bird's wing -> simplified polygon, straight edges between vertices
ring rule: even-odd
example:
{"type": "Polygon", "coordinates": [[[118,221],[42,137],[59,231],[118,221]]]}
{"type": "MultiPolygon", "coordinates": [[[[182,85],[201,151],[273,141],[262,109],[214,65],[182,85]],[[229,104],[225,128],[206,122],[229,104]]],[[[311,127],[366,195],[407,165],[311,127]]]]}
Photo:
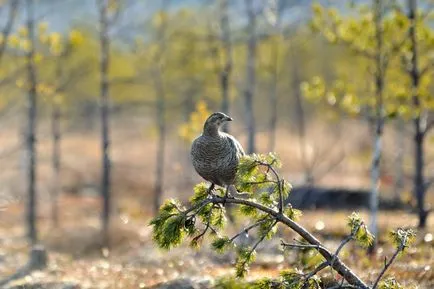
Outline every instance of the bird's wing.
{"type": "Polygon", "coordinates": [[[245,154],[243,147],[241,145],[232,135],[226,134],[233,147],[235,147],[235,148],[237,152],[240,156],[244,156],[245,154]]]}

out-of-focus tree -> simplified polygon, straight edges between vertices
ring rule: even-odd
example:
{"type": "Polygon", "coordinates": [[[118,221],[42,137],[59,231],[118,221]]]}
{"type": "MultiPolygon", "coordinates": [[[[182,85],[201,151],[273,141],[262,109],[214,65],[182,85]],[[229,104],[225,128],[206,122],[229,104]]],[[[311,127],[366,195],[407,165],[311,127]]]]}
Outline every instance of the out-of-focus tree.
{"type": "Polygon", "coordinates": [[[269,130],[268,151],[275,151],[277,119],[278,114],[277,111],[278,104],[279,84],[283,54],[282,48],[284,43],[281,24],[281,14],[284,12],[280,0],[270,0],[265,7],[264,15],[272,28],[272,33],[266,44],[270,45],[269,52],[264,55],[269,55],[269,60],[265,68],[269,75],[270,107],[270,116],[268,130],[269,130]]]}
{"type": "Polygon", "coordinates": [[[110,138],[110,82],[109,75],[111,62],[110,53],[110,29],[114,24],[118,17],[121,10],[121,0],[97,0],[97,6],[99,14],[99,29],[100,51],[100,96],[101,130],[102,169],[101,186],[101,195],[103,200],[102,219],[102,233],[103,239],[102,243],[104,247],[108,247],[110,242],[109,237],[109,228],[112,203],[111,190],[111,163],[110,147],[111,143],[110,138]]]}
{"type": "Polygon", "coordinates": [[[11,32],[16,18],[19,2],[18,0],[11,0],[7,1],[9,5],[6,5],[6,3],[0,3],[0,9],[5,9],[6,6],[8,6],[8,10],[6,22],[3,28],[0,33],[0,65],[7,46],[9,36],[11,32]]]}
{"type": "MultiPolygon", "coordinates": [[[[400,106],[404,113],[409,113],[413,123],[414,129],[413,141],[414,143],[414,177],[413,190],[417,206],[419,221],[418,225],[423,228],[426,227],[426,222],[429,211],[426,207],[425,200],[425,195],[429,185],[425,175],[425,151],[424,147],[427,135],[430,129],[434,127],[434,98],[432,95],[432,80],[434,76],[434,57],[432,53],[434,46],[434,30],[426,18],[433,12],[428,9],[424,12],[418,11],[418,0],[407,0],[407,19],[401,20],[409,26],[409,37],[406,43],[401,50],[401,57],[404,71],[408,76],[410,83],[403,82],[408,86],[403,87],[401,82],[397,83],[402,93],[400,106]]],[[[397,12],[404,16],[404,9],[401,9],[397,12]]]]}
{"type": "Polygon", "coordinates": [[[254,97],[256,82],[256,61],[257,39],[256,31],[258,10],[255,6],[253,0],[245,0],[245,5],[247,13],[247,17],[248,21],[246,30],[248,39],[247,42],[246,69],[246,77],[244,87],[244,95],[245,117],[248,138],[247,143],[247,153],[251,154],[255,152],[255,142],[256,130],[254,112],[254,97]]]}
{"type": "Polygon", "coordinates": [[[359,67],[364,75],[372,77],[367,89],[349,78],[342,71],[339,79],[327,88],[322,79],[316,78],[310,85],[304,84],[303,89],[305,94],[313,101],[321,101],[332,106],[337,107],[349,114],[362,116],[368,119],[373,128],[374,140],[371,170],[371,177],[372,187],[370,201],[371,218],[370,225],[370,231],[377,235],[377,222],[378,198],[380,183],[380,165],[382,146],[382,140],[385,121],[390,113],[390,106],[396,95],[386,81],[386,75],[391,62],[404,43],[408,26],[402,24],[402,15],[396,13],[391,9],[395,5],[394,1],[384,1],[374,0],[371,7],[365,5],[357,6],[358,17],[353,15],[344,17],[334,8],[327,9],[317,3],[313,7],[315,15],[312,24],[314,29],[321,32],[330,43],[344,45],[350,48],[357,56],[362,57],[362,63],[359,67]]]}
{"type": "Polygon", "coordinates": [[[168,3],[168,1],[163,1],[160,11],[154,15],[152,20],[155,31],[154,38],[155,43],[154,46],[150,69],[152,81],[151,81],[155,94],[156,99],[155,104],[156,108],[155,112],[157,121],[157,128],[158,134],[156,160],[156,173],[154,187],[154,203],[153,207],[154,213],[157,213],[162,201],[165,163],[166,145],[166,137],[167,125],[166,123],[167,89],[165,76],[167,76],[169,63],[167,55],[168,51],[167,41],[168,35],[167,26],[168,28],[168,15],[166,11],[168,3]]]}
{"type": "Polygon", "coordinates": [[[45,48],[44,54],[46,54],[44,63],[41,65],[40,70],[48,66],[50,71],[46,71],[45,75],[40,77],[38,88],[39,95],[45,100],[44,103],[50,106],[51,112],[50,116],[51,120],[52,156],[51,160],[52,172],[52,180],[50,188],[51,204],[51,218],[53,227],[59,227],[58,197],[61,191],[61,144],[62,132],[61,128],[62,118],[62,112],[69,103],[65,99],[65,93],[70,86],[75,84],[79,79],[85,75],[87,67],[82,63],[78,63],[77,67],[68,66],[68,59],[70,56],[83,41],[83,36],[78,30],[71,30],[65,38],[57,32],[47,33],[47,23],[40,23],[38,31],[38,39],[45,48]]]}
{"type": "Polygon", "coordinates": [[[28,194],[27,213],[28,237],[31,244],[34,245],[38,242],[38,236],[36,222],[37,212],[36,214],[37,206],[36,175],[37,159],[35,146],[36,140],[37,105],[37,75],[35,61],[35,45],[36,47],[35,30],[34,0],[26,0],[25,5],[27,16],[27,30],[29,42],[26,51],[27,81],[28,96],[27,99],[27,113],[26,150],[28,163],[27,164],[27,178],[28,186],[27,188],[28,194]]]}

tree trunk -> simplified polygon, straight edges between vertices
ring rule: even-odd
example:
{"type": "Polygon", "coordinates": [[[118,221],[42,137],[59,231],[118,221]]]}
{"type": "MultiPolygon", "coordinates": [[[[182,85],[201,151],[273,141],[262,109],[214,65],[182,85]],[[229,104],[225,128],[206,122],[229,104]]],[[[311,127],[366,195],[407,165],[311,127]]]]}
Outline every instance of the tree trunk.
{"type": "MultiPolygon", "coordinates": [[[[156,58],[154,65],[153,77],[155,93],[156,93],[156,113],[158,133],[156,163],[156,173],[154,187],[154,203],[153,208],[155,216],[158,212],[162,202],[163,193],[164,179],[166,136],[166,120],[165,115],[166,107],[165,92],[163,78],[163,70],[162,57],[166,50],[165,36],[167,23],[164,22],[158,29],[157,39],[159,46],[159,54],[156,58]]],[[[161,11],[166,11],[168,3],[168,1],[162,1],[161,11]]]]}
{"type": "Polygon", "coordinates": [[[382,150],[382,138],[383,122],[381,118],[379,118],[376,123],[374,137],[374,148],[372,160],[371,171],[371,184],[370,207],[370,222],[369,229],[372,234],[377,238],[378,228],[378,222],[377,218],[378,212],[378,200],[379,196],[380,176],[380,165],[382,150]]]}
{"type": "Polygon", "coordinates": [[[154,188],[154,213],[157,214],[162,202],[163,191],[164,175],[165,152],[166,140],[166,132],[165,109],[165,96],[164,87],[162,82],[162,78],[161,71],[155,72],[155,84],[157,99],[157,110],[156,108],[157,116],[158,138],[157,144],[156,167],[156,176],[154,188]]]}
{"type": "Polygon", "coordinates": [[[246,124],[248,136],[247,153],[250,154],[255,152],[255,139],[256,131],[254,115],[254,107],[253,103],[254,99],[255,84],[256,82],[255,77],[255,68],[256,46],[256,12],[254,11],[253,2],[252,0],[245,0],[247,11],[248,17],[248,21],[247,32],[248,36],[247,59],[245,91],[244,95],[245,95],[246,124]]]}
{"type": "Polygon", "coordinates": [[[276,2],[276,7],[274,7],[275,19],[275,34],[276,40],[271,49],[271,56],[272,62],[271,71],[271,75],[270,112],[269,135],[269,139],[268,150],[271,152],[275,150],[276,138],[277,119],[278,115],[277,111],[278,101],[278,90],[279,72],[278,68],[279,64],[279,41],[282,36],[281,34],[280,21],[281,18],[279,5],[276,2]]]}
{"type": "Polygon", "coordinates": [[[27,54],[27,73],[29,89],[27,102],[28,116],[27,138],[26,142],[27,152],[27,159],[28,163],[27,170],[28,192],[27,215],[28,237],[31,244],[34,245],[38,242],[37,225],[36,227],[37,209],[36,168],[37,165],[35,143],[36,144],[37,91],[36,90],[37,85],[36,80],[36,69],[34,63],[34,57],[35,51],[34,45],[35,41],[34,22],[34,0],[26,0],[27,20],[27,27],[29,38],[31,42],[30,48],[27,54]]]}
{"type": "Polygon", "coordinates": [[[57,104],[53,104],[51,118],[52,122],[51,126],[52,130],[52,176],[51,201],[51,218],[53,227],[57,228],[59,226],[58,199],[60,194],[61,186],[61,177],[60,170],[61,154],[60,145],[61,141],[60,124],[60,120],[61,114],[59,106],[57,104]]]}
{"type": "Polygon", "coordinates": [[[272,81],[270,89],[270,115],[269,132],[269,136],[268,151],[272,152],[275,151],[276,143],[276,136],[277,118],[278,86],[277,82],[278,80],[277,73],[272,76],[272,81]]]}
{"type": "Polygon", "coordinates": [[[403,169],[404,161],[405,140],[404,129],[404,121],[402,118],[398,118],[396,124],[396,140],[395,140],[397,147],[396,146],[395,169],[395,176],[394,193],[394,197],[396,202],[400,202],[401,198],[401,194],[404,188],[404,167],[403,169]]]}
{"type": "Polygon", "coordinates": [[[110,59],[109,56],[109,51],[110,47],[108,31],[109,22],[108,15],[108,0],[98,0],[99,10],[100,32],[100,102],[101,130],[102,168],[101,189],[101,193],[103,201],[102,222],[103,246],[108,247],[109,245],[109,228],[111,209],[111,169],[110,146],[110,131],[109,122],[110,118],[109,111],[110,106],[109,99],[109,81],[108,76],[110,59]]]}
{"type": "Polygon", "coordinates": [[[314,185],[314,177],[312,171],[308,162],[306,136],[306,128],[305,113],[303,103],[303,99],[300,90],[301,81],[298,63],[296,62],[297,56],[293,48],[292,47],[291,58],[292,81],[291,79],[292,86],[292,90],[294,94],[295,106],[294,105],[295,110],[297,130],[298,138],[299,139],[300,155],[303,166],[304,171],[305,183],[308,185],[314,185]]]}
{"type": "MultiPolygon", "coordinates": [[[[230,77],[232,70],[232,49],[230,35],[230,30],[228,4],[228,0],[220,0],[220,13],[221,15],[220,22],[222,33],[222,41],[224,53],[224,66],[220,74],[220,82],[222,95],[221,110],[224,114],[229,114],[230,107],[229,90],[230,81],[230,77]]],[[[227,123],[223,126],[222,130],[229,133],[229,126],[227,123]]]]}
{"type": "Polygon", "coordinates": [[[0,64],[2,60],[5,53],[8,41],[6,41],[8,38],[12,30],[17,14],[18,7],[19,1],[17,0],[10,0],[10,2],[8,14],[6,22],[4,28],[0,33],[2,36],[4,40],[0,43],[0,64]]]}
{"type": "MultiPolygon", "coordinates": [[[[370,222],[369,229],[374,236],[378,237],[378,222],[377,218],[378,210],[378,204],[380,181],[380,166],[382,150],[382,141],[384,121],[383,110],[384,72],[385,68],[383,50],[383,30],[382,26],[383,16],[383,6],[381,0],[375,0],[374,2],[376,47],[375,63],[376,67],[375,76],[375,96],[376,100],[375,109],[374,150],[373,153],[371,171],[371,182],[370,211],[370,222]]],[[[376,246],[374,245],[371,250],[376,246]]]]}
{"type": "Polygon", "coordinates": [[[408,5],[409,13],[408,17],[411,23],[409,31],[411,43],[411,68],[409,72],[412,84],[412,93],[413,91],[412,100],[414,109],[418,111],[417,115],[413,120],[415,130],[414,135],[414,151],[415,155],[414,176],[414,192],[417,203],[417,208],[419,220],[418,226],[422,228],[426,227],[426,221],[428,213],[425,207],[425,191],[426,193],[424,170],[424,143],[426,132],[426,115],[421,109],[420,99],[417,92],[419,88],[420,76],[418,57],[418,44],[416,35],[417,11],[417,0],[408,0],[408,5]]]}

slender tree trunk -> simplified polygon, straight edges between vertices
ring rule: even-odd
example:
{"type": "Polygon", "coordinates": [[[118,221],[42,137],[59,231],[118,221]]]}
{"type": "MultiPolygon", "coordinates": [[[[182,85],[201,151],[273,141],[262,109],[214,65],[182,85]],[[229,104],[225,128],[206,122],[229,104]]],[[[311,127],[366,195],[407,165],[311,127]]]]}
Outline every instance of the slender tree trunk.
{"type": "MultiPolygon", "coordinates": [[[[166,106],[165,93],[163,77],[163,53],[165,53],[166,47],[165,36],[167,23],[165,21],[160,27],[157,35],[159,47],[159,55],[157,56],[153,73],[154,87],[156,95],[156,107],[158,135],[156,161],[156,174],[154,188],[154,214],[157,214],[162,202],[164,179],[166,136],[166,120],[165,116],[166,106]]],[[[166,11],[169,1],[162,1],[161,11],[166,11]]]]}
{"type": "Polygon", "coordinates": [[[28,236],[29,240],[32,245],[36,244],[38,240],[36,221],[37,215],[37,200],[36,177],[36,169],[37,165],[36,152],[36,140],[37,94],[36,88],[37,84],[36,75],[36,70],[34,62],[35,47],[34,46],[35,42],[34,21],[34,0],[26,0],[27,24],[28,36],[31,42],[30,48],[27,54],[27,73],[29,89],[28,92],[27,106],[28,111],[27,144],[27,159],[28,163],[27,168],[28,193],[27,214],[28,236]]]}
{"type": "MultiPolygon", "coordinates": [[[[54,100],[53,102],[51,116],[52,147],[52,176],[51,199],[51,216],[52,226],[55,228],[59,227],[59,217],[58,200],[61,190],[61,132],[60,128],[61,114],[61,109],[59,104],[54,100]]],[[[64,65],[62,61],[65,54],[59,58],[56,66],[57,88],[60,92],[61,90],[62,83],[63,77],[63,65],[64,65]]]]}
{"type": "Polygon", "coordinates": [[[276,20],[275,25],[275,34],[276,40],[271,49],[272,59],[271,75],[270,112],[269,134],[269,138],[268,151],[275,151],[276,137],[276,132],[278,117],[277,109],[278,105],[278,93],[279,89],[278,85],[279,77],[279,46],[279,41],[282,36],[281,34],[280,21],[281,18],[279,6],[276,2],[275,12],[274,10],[276,20]]]}
{"type": "Polygon", "coordinates": [[[57,104],[53,104],[52,111],[51,119],[52,121],[51,125],[52,133],[52,176],[51,201],[51,218],[53,227],[57,228],[59,225],[59,221],[58,198],[60,194],[61,186],[61,176],[60,172],[61,154],[60,146],[61,142],[60,123],[60,119],[61,115],[60,108],[57,104]]]}
{"type": "Polygon", "coordinates": [[[164,175],[165,152],[166,142],[166,132],[165,109],[165,93],[163,84],[162,79],[161,71],[157,71],[155,75],[155,84],[157,99],[157,116],[158,138],[157,146],[156,165],[156,176],[154,188],[154,213],[157,214],[162,202],[163,191],[164,175]]]}
{"type": "Polygon", "coordinates": [[[305,183],[309,185],[314,185],[314,178],[308,162],[307,150],[306,133],[306,128],[305,113],[303,103],[303,99],[300,90],[301,80],[300,76],[299,67],[296,58],[297,56],[294,50],[291,53],[291,59],[292,81],[291,79],[292,86],[292,90],[294,94],[296,122],[297,126],[297,131],[299,142],[300,151],[300,155],[304,170],[305,183]]]}
{"type": "Polygon", "coordinates": [[[377,237],[378,235],[378,222],[377,218],[378,210],[378,204],[380,181],[380,166],[382,150],[382,140],[384,123],[383,108],[384,72],[385,68],[383,50],[383,30],[382,26],[383,14],[383,9],[382,0],[375,0],[374,2],[376,46],[376,57],[375,61],[376,65],[375,80],[375,95],[376,99],[375,112],[374,146],[371,171],[371,182],[370,211],[370,224],[369,228],[372,234],[377,237]]]}
{"type": "Polygon", "coordinates": [[[419,87],[420,77],[418,58],[418,52],[416,32],[417,14],[417,0],[408,0],[409,18],[411,24],[410,26],[409,33],[411,42],[411,63],[410,76],[412,84],[412,91],[413,93],[412,98],[414,109],[419,112],[413,120],[415,130],[414,141],[415,156],[414,177],[414,192],[417,202],[417,208],[419,219],[419,227],[423,228],[426,227],[426,221],[428,213],[427,209],[425,207],[425,191],[426,193],[424,170],[424,143],[426,131],[426,116],[424,111],[421,111],[420,99],[417,92],[419,87]]]}
{"type": "Polygon", "coordinates": [[[404,138],[405,140],[404,131],[404,120],[401,118],[399,118],[396,123],[396,140],[395,140],[397,147],[396,146],[395,169],[395,176],[394,193],[395,201],[400,203],[401,198],[401,194],[404,188],[404,170],[403,166],[404,162],[404,155],[405,145],[404,138]]]}
{"type": "Polygon", "coordinates": [[[271,152],[275,151],[276,143],[276,136],[277,118],[278,86],[278,77],[276,72],[272,77],[272,83],[270,89],[270,114],[269,133],[269,137],[268,150],[271,152]]]}
{"type": "MultiPolygon", "coordinates": [[[[220,80],[222,96],[221,111],[226,114],[229,114],[230,106],[229,92],[230,78],[232,70],[232,55],[231,34],[229,21],[228,0],[220,0],[220,13],[221,15],[220,22],[222,33],[222,41],[224,53],[224,66],[220,74],[220,80]]],[[[225,124],[222,129],[226,132],[229,132],[229,125],[225,124]]]]}
{"type": "Polygon", "coordinates": [[[375,126],[374,139],[374,148],[371,167],[371,186],[370,205],[370,224],[369,229],[371,233],[375,236],[377,236],[378,230],[378,222],[377,218],[378,212],[378,200],[379,196],[380,176],[380,165],[382,150],[382,136],[383,124],[381,119],[378,119],[375,126]]]}
{"type": "Polygon", "coordinates": [[[7,18],[4,28],[0,33],[2,36],[4,40],[0,43],[0,64],[2,60],[7,46],[7,40],[12,30],[17,14],[18,7],[19,1],[17,0],[10,0],[8,17],[7,18]]]}
{"type": "Polygon", "coordinates": [[[109,81],[108,77],[110,60],[109,55],[110,44],[108,32],[109,25],[108,12],[108,0],[98,0],[99,11],[100,31],[100,95],[101,129],[102,168],[101,189],[101,193],[103,201],[102,222],[103,246],[109,246],[109,227],[111,211],[111,169],[110,146],[110,129],[109,125],[110,117],[109,111],[110,107],[109,92],[109,81]]]}
{"type": "Polygon", "coordinates": [[[247,10],[248,18],[248,23],[247,32],[248,36],[247,53],[246,82],[245,93],[244,92],[245,98],[246,124],[248,136],[247,153],[250,154],[255,152],[255,139],[256,131],[254,113],[254,95],[256,80],[255,69],[256,47],[256,12],[254,11],[253,2],[252,0],[245,0],[247,10]]]}

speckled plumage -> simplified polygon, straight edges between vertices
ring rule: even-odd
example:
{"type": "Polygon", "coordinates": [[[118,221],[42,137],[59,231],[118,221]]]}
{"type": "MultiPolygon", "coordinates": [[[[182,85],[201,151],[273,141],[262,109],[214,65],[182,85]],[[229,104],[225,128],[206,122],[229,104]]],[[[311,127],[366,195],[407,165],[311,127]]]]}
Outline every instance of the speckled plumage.
{"type": "Polygon", "coordinates": [[[222,113],[213,113],[207,120],[204,125],[204,129],[202,135],[195,139],[192,144],[191,151],[192,162],[194,167],[198,174],[206,180],[214,184],[221,186],[228,186],[234,184],[236,173],[240,158],[245,153],[240,143],[232,136],[219,130],[220,126],[226,121],[230,121],[233,119],[222,113]]]}

